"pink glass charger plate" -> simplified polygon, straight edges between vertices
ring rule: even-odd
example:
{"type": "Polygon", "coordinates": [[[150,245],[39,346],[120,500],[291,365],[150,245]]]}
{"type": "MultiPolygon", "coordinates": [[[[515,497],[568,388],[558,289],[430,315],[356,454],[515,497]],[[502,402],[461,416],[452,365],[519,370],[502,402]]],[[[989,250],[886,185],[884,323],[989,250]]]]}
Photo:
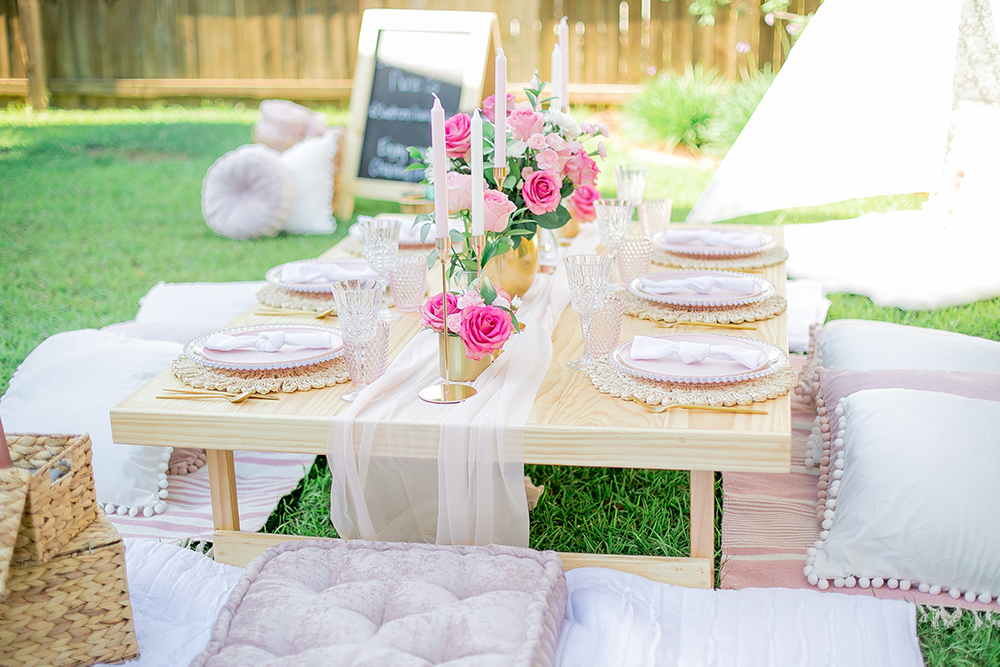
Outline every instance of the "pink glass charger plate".
{"type": "Polygon", "coordinates": [[[614,349],[608,357],[614,367],[628,375],[671,384],[733,384],[763,378],[775,373],[788,365],[788,355],[778,347],[766,342],[744,337],[707,334],[663,334],[654,337],[675,342],[686,342],[715,345],[731,345],[763,352],[767,359],[757,368],[749,369],[736,361],[710,358],[698,363],[686,364],[675,354],[662,359],[642,360],[632,359],[630,355],[632,340],[620,345],[614,349]]]}
{"type": "Polygon", "coordinates": [[[763,301],[775,295],[777,290],[772,283],[760,277],[737,272],[704,270],[688,270],[651,273],[633,279],[628,286],[628,290],[636,296],[645,300],[688,308],[699,308],[706,309],[739,307],[763,301]],[[714,288],[708,294],[701,294],[693,290],[687,289],[675,293],[660,295],[646,292],[641,289],[641,280],[646,279],[660,280],[693,278],[707,276],[747,278],[753,280],[757,287],[754,293],[748,294],[714,288]]]}
{"type": "MultiPolygon", "coordinates": [[[[735,258],[752,256],[772,249],[777,245],[777,239],[763,232],[749,232],[761,235],[761,242],[758,246],[746,247],[738,247],[723,243],[713,246],[709,246],[698,241],[694,243],[667,243],[666,238],[667,231],[662,231],[653,236],[654,246],[671,253],[682,256],[712,258],[735,258]]],[[[737,231],[730,229],[714,230],[724,233],[737,231]]],[[[742,230],[738,230],[742,233],[749,233],[742,230]]]]}
{"type": "Polygon", "coordinates": [[[226,329],[199,336],[185,345],[183,352],[187,358],[198,364],[214,368],[242,371],[277,370],[304,367],[329,361],[341,355],[343,351],[343,341],[341,332],[337,328],[319,325],[305,325],[293,323],[274,324],[238,327],[226,329]],[[211,336],[219,333],[236,336],[246,336],[252,340],[261,332],[282,330],[288,333],[318,333],[323,332],[331,334],[331,346],[327,348],[309,348],[287,345],[277,352],[262,352],[254,349],[250,350],[243,349],[230,351],[206,350],[203,346],[211,336]]]}
{"type": "Polygon", "coordinates": [[[294,283],[285,281],[281,279],[282,269],[288,264],[301,264],[305,263],[320,264],[329,264],[349,266],[353,269],[364,269],[368,267],[366,260],[360,259],[309,259],[290,262],[276,266],[268,270],[265,276],[266,281],[270,284],[289,291],[330,294],[333,281],[323,279],[307,283],[294,283]]]}

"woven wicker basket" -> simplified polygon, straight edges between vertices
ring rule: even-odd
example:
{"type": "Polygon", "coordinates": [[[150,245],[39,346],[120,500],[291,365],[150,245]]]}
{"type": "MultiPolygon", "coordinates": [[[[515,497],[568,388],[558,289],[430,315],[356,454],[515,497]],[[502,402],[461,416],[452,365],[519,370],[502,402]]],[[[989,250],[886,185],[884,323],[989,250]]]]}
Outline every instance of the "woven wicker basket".
{"type": "Polygon", "coordinates": [[[14,548],[13,561],[45,562],[98,517],[99,509],[95,495],[91,458],[91,442],[89,436],[20,434],[6,434],[14,467],[29,471],[31,475],[20,526],[14,548]]]}
{"type": "Polygon", "coordinates": [[[9,666],[90,665],[100,662],[113,663],[136,657],[138,653],[128,592],[122,539],[110,521],[101,513],[100,517],[62,549],[47,563],[15,564],[8,575],[6,596],[0,602],[0,665],[9,666]]]}

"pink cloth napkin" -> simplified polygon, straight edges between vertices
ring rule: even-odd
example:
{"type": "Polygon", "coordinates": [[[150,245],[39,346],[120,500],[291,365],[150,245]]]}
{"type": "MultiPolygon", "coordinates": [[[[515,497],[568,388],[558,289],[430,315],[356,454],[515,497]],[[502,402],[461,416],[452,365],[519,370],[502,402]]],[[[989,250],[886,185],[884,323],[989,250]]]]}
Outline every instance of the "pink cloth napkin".
{"type": "Polygon", "coordinates": [[[284,282],[302,284],[306,284],[318,281],[328,281],[333,282],[342,280],[359,279],[378,279],[378,274],[360,262],[350,264],[301,262],[283,265],[281,273],[281,278],[284,282]]]}
{"type": "Polygon", "coordinates": [[[673,244],[692,244],[699,243],[709,246],[716,246],[720,244],[738,248],[752,248],[763,244],[765,239],[760,233],[746,232],[724,232],[712,230],[679,230],[674,229],[666,231],[665,242],[673,244]]]}
{"type": "Polygon", "coordinates": [[[645,360],[660,359],[674,355],[678,356],[684,364],[699,363],[710,357],[717,359],[730,359],[750,369],[759,367],[766,359],[766,355],[761,351],[730,345],[715,345],[687,342],[679,342],[650,337],[637,336],[633,339],[629,356],[635,360],[645,360]]]}
{"type": "Polygon", "coordinates": [[[262,352],[277,352],[285,346],[295,346],[313,349],[329,348],[333,347],[331,334],[325,332],[307,333],[289,333],[279,330],[258,332],[257,336],[246,335],[242,336],[236,336],[220,333],[213,334],[204,344],[204,348],[219,351],[229,351],[245,349],[255,349],[262,352]]]}
{"type": "Polygon", "coordinates": [[[707,294],[716,288],[743,294],[751,294],[757,290],[757,284],[752,278],[738,277],[720,277],[711,275],[681,279],[654,280],[647,278],[642,279],[640,286],[643,292],[660,295],[670,294],[685,290],[689,290],[702,294],[707,294]]]}

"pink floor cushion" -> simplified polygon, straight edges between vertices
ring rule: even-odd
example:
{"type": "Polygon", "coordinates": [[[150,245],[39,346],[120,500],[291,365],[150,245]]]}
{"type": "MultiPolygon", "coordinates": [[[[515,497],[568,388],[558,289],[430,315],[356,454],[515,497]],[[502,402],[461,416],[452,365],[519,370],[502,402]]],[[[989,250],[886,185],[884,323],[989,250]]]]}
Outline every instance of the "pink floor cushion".
{"type": "Polygon", "coordinates": [[[262,101],[259,106],[259,116],[253,130],[253,141],[281,152],[290,148],[296,143],[308,137],[321,136],[327,131],[327,123],[324,115],[287,100],[274,99],[262,101]]]}
{"type": "Polygon", "coordinates": [[[286,542],[273,547],[250,563],[219,615],[205,651],[192,663],[192,667],[256,666],[263,667],[392,665],[400,667],[552,666],[567,601],[566,583],[559,554],[505,546],[457,546],[332,540],[286,542]]]}

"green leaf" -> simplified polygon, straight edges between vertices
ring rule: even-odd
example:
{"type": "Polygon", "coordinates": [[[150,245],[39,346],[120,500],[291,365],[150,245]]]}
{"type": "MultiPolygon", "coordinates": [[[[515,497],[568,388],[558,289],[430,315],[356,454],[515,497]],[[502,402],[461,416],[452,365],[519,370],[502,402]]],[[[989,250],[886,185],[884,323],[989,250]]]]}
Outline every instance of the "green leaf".
{"type": "Polygon", "coordinates": [[[535,217],[535,220],[540,227],[547,229],[556,229],[566,224],[571,217],[569,213],[564,207],[560,206],[555,211],[546,213],[535,217]]]}
{"type": "Polygon", "coordinates": [[[453,243],[457,243],[461,244],[465,242],[465,237],[463,233],[455,229],[449,229],[449,235],[453,243]]]}
{"type": "Polygon", "coordinates": [[[504,182],[503,186],[505,190],[512,190],[516,184],[520,176],[520,170],[510,169],[507,177],[504,182]]]}
{"type": "Polygon", "coordinates": [[[428,214],[424,213],[420,213],[415,217],[414,224],[422,223],[427,222],[431,220],[431,218],[428,214]]]}
{"type": "Polygon", "coordinates": [[[534,234],[536,230],[530,229],[518,228],[516,229],[510,229],[505,232],[508,236],[515,236],[519,235],[524,236],[530,236],[534,234]]]}
{"type": "Polygon", "coordinates": [[[432,249],[428,255],[427,262],[427,266],[428,270],[431,270],[437,261],[438,257],[437,249],[432,249]]]}
{"type": "Polygon", "coordinates": [[[566,181],[560,190],[560,194],[561,198],[565,198],[571,195],[574,189],[573,185],[571,181],[566,181]]]}
{"type": "Polygon", "coordinates": [[[408,154],[412,159],[419,160],[423,161],[423,155],[420,149],[414,146],[409,146],[407,149],[408,154]]]}
{"type": "Polygon", "coordinates": [[[492,304],[498,294],[494,286],[488,280],[484,280],[479,289],[486,305],[492,304]]]}
{"type": "Polygon", "coordinates": [[[410,163],[403,171],[414,171],[427,168],[421,163],[410,163]]]}

